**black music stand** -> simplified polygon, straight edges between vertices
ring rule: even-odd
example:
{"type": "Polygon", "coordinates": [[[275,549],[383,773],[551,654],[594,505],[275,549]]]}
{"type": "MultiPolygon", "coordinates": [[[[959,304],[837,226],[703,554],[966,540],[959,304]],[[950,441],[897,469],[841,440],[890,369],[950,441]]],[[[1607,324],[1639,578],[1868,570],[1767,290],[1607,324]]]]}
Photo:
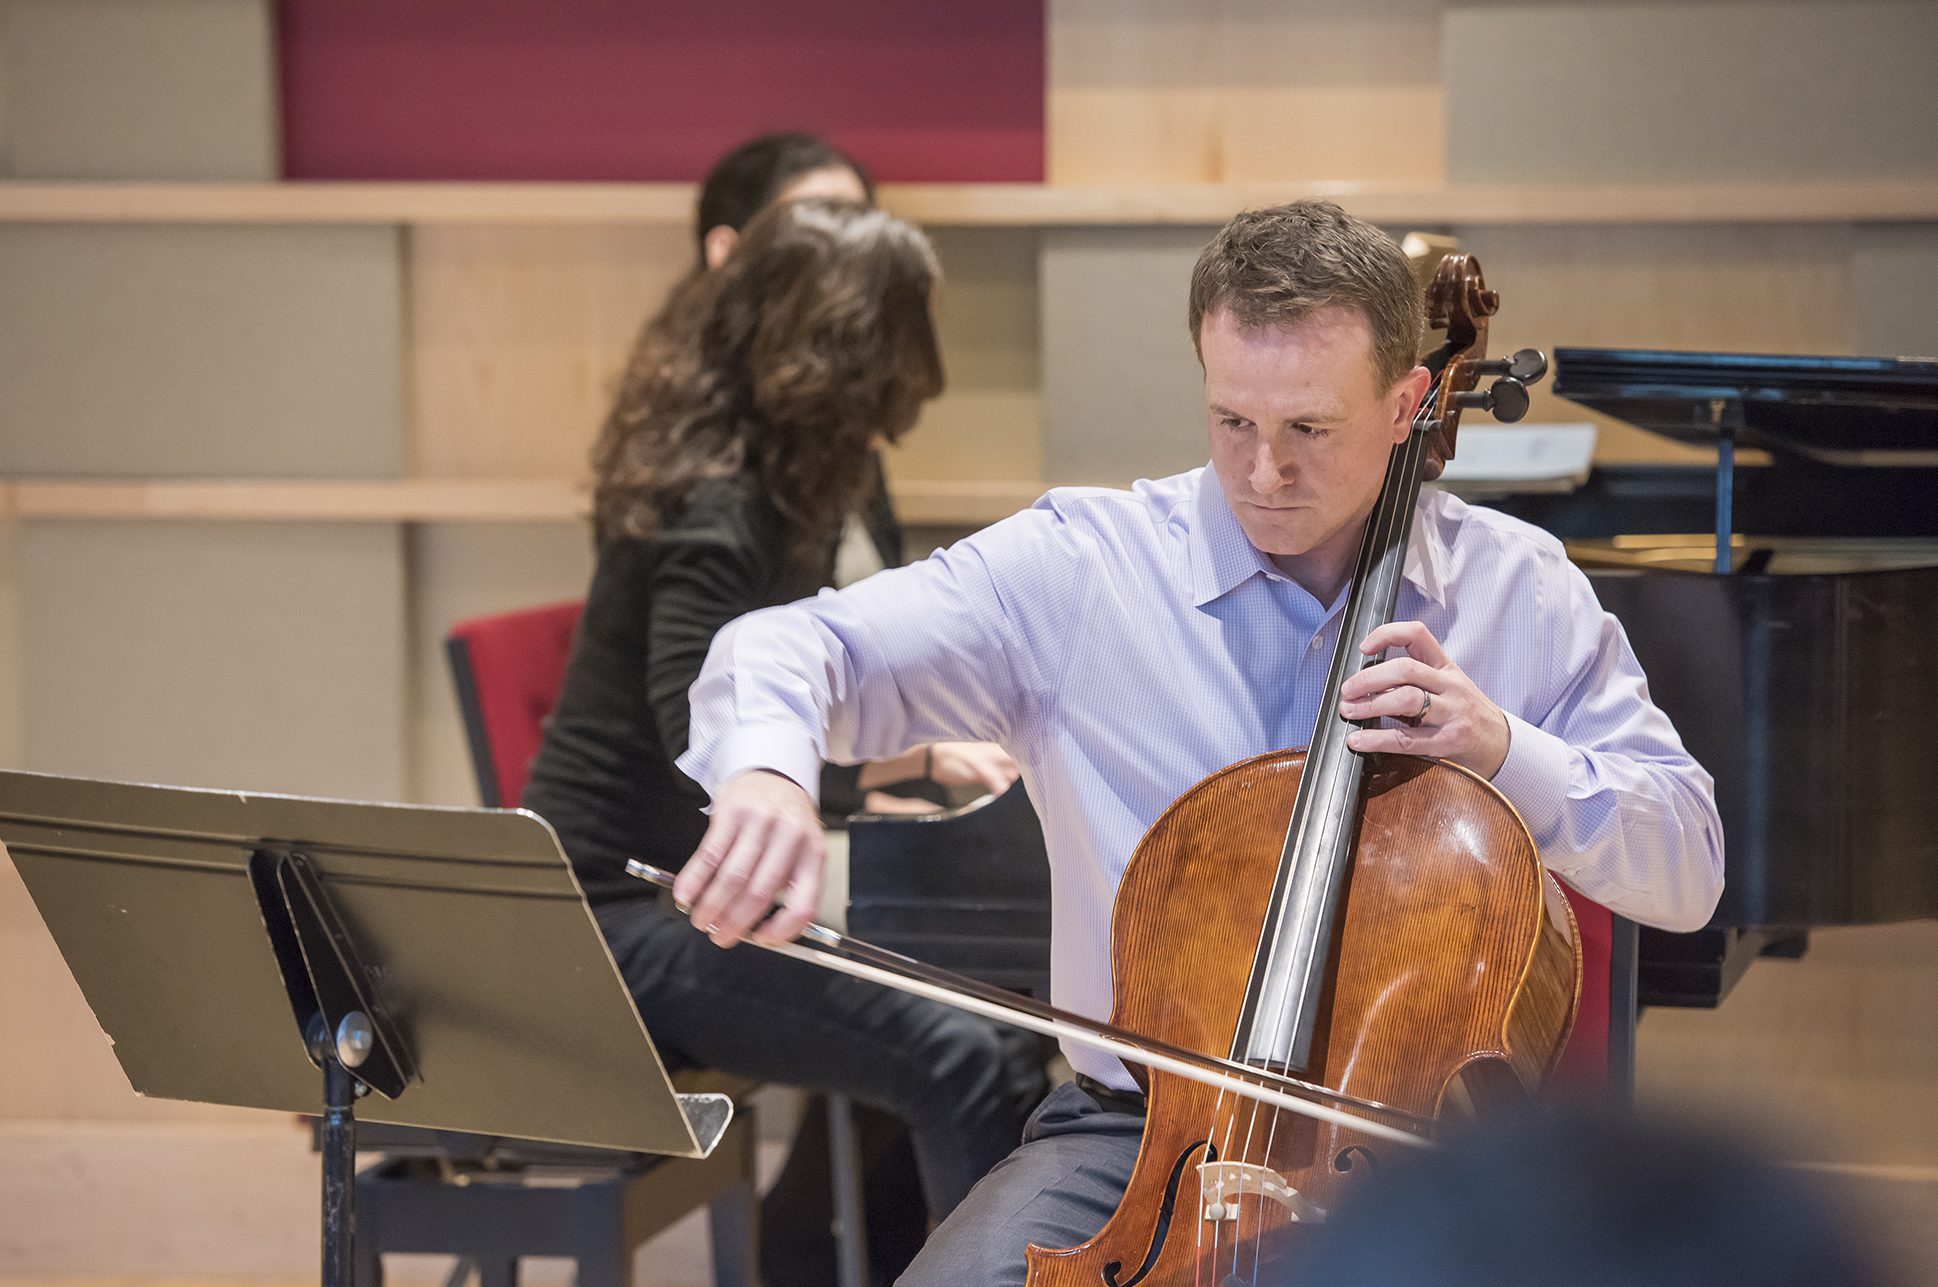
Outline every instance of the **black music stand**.
{"type": "Polygon", "coordinates": [[[726,1095],[675,1093],[549,826],[530,812],[397,806],[113,783],[0,771],[0,837],[138,1095],[323,1115],[323,1285],[349,1287],[353,1276],[355,1119],[701,1159],[721,1140],[734,1111],[726,1095]]]}

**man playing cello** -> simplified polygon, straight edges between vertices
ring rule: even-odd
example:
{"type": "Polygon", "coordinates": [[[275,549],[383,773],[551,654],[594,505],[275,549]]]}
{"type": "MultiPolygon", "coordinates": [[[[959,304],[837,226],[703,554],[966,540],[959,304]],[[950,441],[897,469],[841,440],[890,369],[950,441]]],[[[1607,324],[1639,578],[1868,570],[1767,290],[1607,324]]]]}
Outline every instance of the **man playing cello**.
{"type": "MultiPolygon", "coordinates": [[[[885,760],[923,743],[964,738],[999,743],[1014,756],[1043,821],[1053,877],[1053,986],[1058,1006],[1102,1018],[1112,1010],[1110,916],[1119,881],[1138,841],[1179,794],[1226,764],[1307,741],[1315,725],[1358,549],[1395,445],[1406,441],[1426,390],[1420,294],[1402,252],[1384,233],[1325,202],[1304,202],[1238,215],[1205,248],[1192,275],[1188,317],[1204,374],[1210,466],[1124,490],[1066,489],[922,562],[801,603],[751,614],[720,634],[693,692],[691,747],[679,764],[713,795],[712,823],[675,892],[717,944],[790,938],[809,923],[825,857],[812,794],[823,761],[885,760]]],[[[1351,731],[1351,750],[1437,757],[1486,778],[1524,818],[1546,866],[1584,895],[1643,923],[1684,931],[1706,923],[1721,892],[1722,837],[1711,785],[1649,693],[1623,632],[1552,537],[1515,519],[1430,491],[1418,503],[1394,620],[1357,643],[1362,654],[1394,654],[1345,681],[1339,718],[1390,723],[1351,731]]],[[[1143,1102],[1123,1065],[1105,1055],[1069,1047],[1078,1080],[1054,1091],[1033,1116],[1022,1143],[939,1227],[904,1282],[1021,1284],[1026,1244],[1067,1247],[1091,1237],[1117,1206],[1139,1148],[1143,1102]]]]}

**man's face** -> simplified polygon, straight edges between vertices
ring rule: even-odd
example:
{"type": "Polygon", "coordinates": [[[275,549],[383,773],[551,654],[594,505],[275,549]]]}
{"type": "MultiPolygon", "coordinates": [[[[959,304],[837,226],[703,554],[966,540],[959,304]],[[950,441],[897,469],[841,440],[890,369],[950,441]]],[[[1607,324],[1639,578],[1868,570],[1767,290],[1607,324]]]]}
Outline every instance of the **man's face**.
{"type": "Polygon", "coordinates": [[[1205,316],[1200,332],[1211,459],[1228,504],[1253,545],[1291,572],[1287,561],[1318,553],[1323,563],[1356,546],[1358,532],[1379,491],[1393,444],[1404,441],[1428,377],[1418,367],[1390,388],[1379,387],[1373,368],[1370,327],[1360,310],[1339,306],[1325,308],[1289,326],[1244,328],[1222,307],[1205,316]]]}

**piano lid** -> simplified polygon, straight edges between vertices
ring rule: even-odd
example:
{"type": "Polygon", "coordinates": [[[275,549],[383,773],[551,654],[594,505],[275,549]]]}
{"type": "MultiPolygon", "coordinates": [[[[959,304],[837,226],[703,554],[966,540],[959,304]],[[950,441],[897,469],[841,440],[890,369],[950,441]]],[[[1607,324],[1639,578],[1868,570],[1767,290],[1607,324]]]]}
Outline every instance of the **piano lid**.
{"type": "Polygon", "coordinates": [[[1721,403],[1736,425],[1738,444],[1840,466],[1938,467],[1938,359],[1765,355],[1558,347],[1552,388],[1557,395],[1669,438],[1700,444],[1713,443],[1719,435],[1713,404],[1721,403]]]}

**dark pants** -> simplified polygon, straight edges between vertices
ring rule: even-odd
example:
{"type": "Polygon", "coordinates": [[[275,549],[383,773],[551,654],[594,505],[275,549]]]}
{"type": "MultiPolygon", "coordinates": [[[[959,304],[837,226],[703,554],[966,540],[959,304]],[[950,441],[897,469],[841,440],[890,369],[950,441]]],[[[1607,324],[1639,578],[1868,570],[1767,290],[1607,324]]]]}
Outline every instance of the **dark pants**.
{"type": "MultiPolygon", "coordinates": [[[[1025,1119],[1045,1091],[1039,1048],[1031,1037],[961,1011],[748,946],[722,950],[653,900],[603,904],[596,912],[603,932],[662,1056],[675,1066],[694,1065],[811,1090],[844,1094],[907,1122],[929,1214],[942,1220],[986,1172],[1016,1146],[1025,1119]]],[[[788,1211],[769,1223],[801,1225],[800,1212],[788,1211]]]]}
{"type": "Polygon", "coordinates": [[[1095,1234],[1115,1210],[1124,1193],[1139,1150],[1145,1118],[1142,1114],[1071,1081],[1054,1089],[1027,1122],[1022,1144],[997,1165],[937,1229],[900,1281],[900,1287],[1020,1287],[1026,1274],[1025,1247],[1032,1243],[1047,1248],[1073,1247],[1095,1234]]]}

